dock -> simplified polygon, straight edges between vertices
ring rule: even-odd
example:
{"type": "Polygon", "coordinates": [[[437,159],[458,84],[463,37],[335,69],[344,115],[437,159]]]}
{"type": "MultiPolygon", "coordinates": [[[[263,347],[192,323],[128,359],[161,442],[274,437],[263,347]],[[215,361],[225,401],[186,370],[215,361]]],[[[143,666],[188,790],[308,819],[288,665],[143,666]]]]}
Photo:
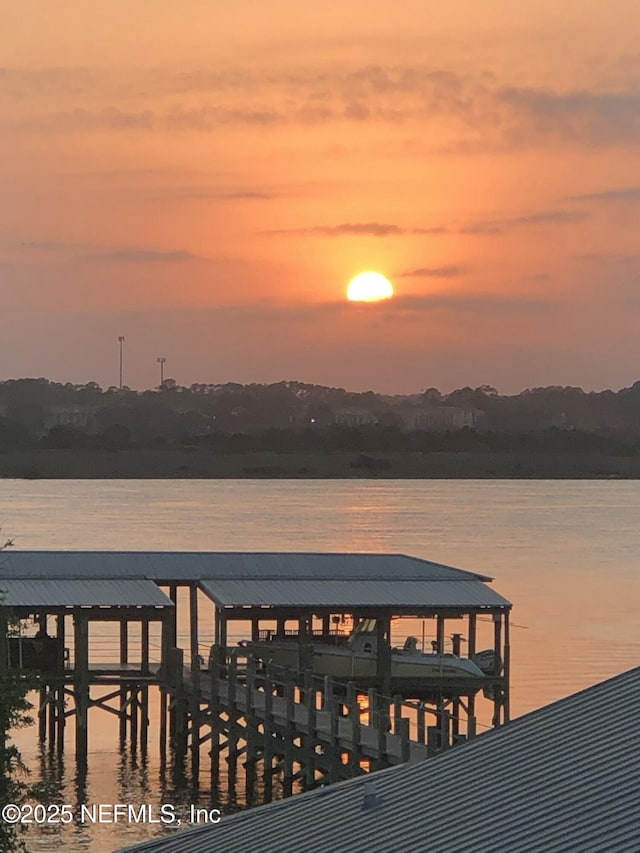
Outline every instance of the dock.
{"type": "Polygon", "coordinates": [[[0,581],[5,597],[0,628],[0,665],[32,671],[39,693],[38,730],[41,741],[62,755],[67,725],[74,724],[76,761],[85,768],[89,757],[88,710],[96,707],[119,718],[120,743],[144,754],[157,741],[162,765],[199,783],[203,756],[208,757],[211,790],[219,784],[223,759],[229,784],[235,784],[239,767],[245,772],[248,791],[261,773],[265,798],[270,799],[275,778],[280,779],[285,797],[293,792],[295,782],[308,789],[379,768],[423,760],[475,735],[478,725],[499,726],[509,719],[509,602],[488,586],[491,578],[405,555],[196,552],[11,552],[5,559],[0,581]],[[460,656],[463,641],[472,659],[481,627],[495,653],[496,667],[480,679],[431,678],[427,686],[418,682],[392,694],[392,629],[410,617],[431,626],[432,646],[445,650],[451,628],[452,657],[460,656]],[[341,623],[360,625],[365,620],[376,626],[373,677],[356,681],[314,674],[313,649],[317,637],[330,637],[341,623]],[[242,627],[255,643],[265,636],[289,639],[295,651],[296,667],[285,667],[229,641],[230,627],[242,627]],[[88,630],[92,623],[110,624],[119,652],[117,662],[97,661],[88,630]],[[38,629],[34,636],[14,637],[8,628],[8,612],[38,629]],[[490,701],[492,715],[483,723],[476,715],[476,695],[480,689],[490,701]],[[156,691],[160,707],[158,731],[150,732],[149,705],[151,691],[156,691]],[[205,629],[212,642],[203,642],[201,614],[205,600],[215,616],[205,629]],[[177,644],[179,621],[189,622],[186,649],[177,644]],[[151,660],[151,635],[159,639],[160,660],[151,660]]]}

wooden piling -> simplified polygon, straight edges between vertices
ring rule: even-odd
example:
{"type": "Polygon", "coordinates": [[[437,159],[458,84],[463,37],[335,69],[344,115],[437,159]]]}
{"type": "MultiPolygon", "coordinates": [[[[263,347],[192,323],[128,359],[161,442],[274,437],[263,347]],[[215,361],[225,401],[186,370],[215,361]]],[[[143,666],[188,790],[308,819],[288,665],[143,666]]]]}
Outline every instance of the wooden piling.
{"type": "Polygon", "coordinates": [[[295,687],[293,680],[288,679],[284,686],[286,707],[287,729],[285,735],[283,765],[283,793],[284,797],[288,797],[292,795],[293,791],[293,781],[294,775],[293,758],[294,748],[293,739],[295,735],[295,730],[293,724],[295,717],[294,697],[295,687]]]}
{"type": "Polygon", "coordinates": [[[164,771],[166,766],[167,752],[167,691],[161,686],[159,698],[159,749],[161,770],[164,771]]]}
{"type": "Polygon", "coordinates": [[[56,737],[57,755],[62,756],[64,748],[64,737],[66,716],[65,715],[65,692],[64,688],[65,666],[65,618],[64,614],[58,614],[56,620],[57,657],[56,668],[56,679],[57,683],[56,700],[56,737]]]}
{"type": "Polygon", "coordinates": [[[191,675],[191,696],[190,711],[191,723],[190,727],[191,737],[191,759],[192,781],[197,788],[199,782],[200,760],[200,686],[201,679],[200,662],[200,655],[197,653],[192,656],[191,675]]]}
{"type": "Polygon", "coordinates": [[[409,719],[405,717],[401,717],[399,721],[398,733],[401,739],[401,760],[404,764],[410,760],[410,738],[409,740],[410,730],[409,719]]]}
{"type": "Polygon", "coordinates": [[[139,697],[138,684],[130,688],[129,695],[130,700],[129,709],[130,731],[130,740],[129,747],[132,755],[135,755],[138,746],[139,720],[139,697]]]}
{"type": "Polygon", "coordinates": [[[249,808],[253,804],[256,782],[257,749],[259,736],[258,731],[258,719],[255,712],[254,702],[255,698],[254,694],[256,683],[256,664],[255,657],[251,654],[247,657],[246,677],[245,682],[247,694],[247,705],[245,713],[246,725],[245,729],[246,751],[245,764],[246,786],[246,800],[249,808]]]}
{"type": "Polygon", "coordinates": [[[218,693],[219,687],[219,674],[220,666],[215,655],[211,655],[209,679],[210,696],[209,703],[209,717],[211,730],[210,749],[210,778],[212,791],[218,791],[220,778],[220,749],[221,707],[218,693]]]}
{"type": "Polygon", "coordinates": [[[86,615],[77,611],[74,618],[75,645],[74,693],[76,706],[76,759],[79,765],[86,766],[88,745],[88,717],[89,695],[88,623],[86,615]]]}
{"type": "Polygon", "coordinates": [[[228,694],[227,709],[229,716],[227,764],[228,764],[228,783],[230,791],[235,787],[237,775],[238,742],[239,738],[238,715],[238,710],[236,706],[236,698],[237,676],[238,669],[236,656],[231,654],[228,670],[228,682],[227,686],[228,694]]]}
{"type": "Polygon", "coordinates": [[[310,789],[313,785],[315,781],[315,769],[316,711],[317,701],[312,672],[307,672],[305,675],[305,704],[307,719],[307,733],[304,739],[304,776],[306,788],[310,789]]]}
{"type": "Polygon", "coordinates": [[[265,802],[271,802],[273,791],[273,759],[274,755],[273,744],[273,738],[274,734],[273,725],[273,685],[271,679],[267,676],[264,681],[264,693],[265,699],[263,733],[264,740],[263,755],[263,774],[264,792],[265,802]]]}
{"type": "Polygon", "coordinates": [[[55,685],[50,685],[49,687],[47,699],[48,711],[48,730],[49,750],[52,751],[55,747],[57,731],[57,712],[58,708],[57,693],[55,685]]]}
{"type": "MultiPolygon", "coordinates": [[[[119,704],[119,736],[121,749],[126,741],[129,700],[127,687],[122,685],[120,689],[119,704]]],[[[120,636],[119,651],[120,664],[124,668],[128,662],[128,624],[125,619],[121,619],[119,625],[120,636]]]]}
{"type": "MultiPolygon", "coordinates": [[[[499,676],[499,661],[501,649],[502,615],[500,611],[496,611],[493,615],[494,625],[494,648],[496,655],[496,668],[494,672],[494,676],[499,676]]],[[[492,722],[493,726],[500,726],[503,721],[502,714],[503,690],[497,687],[494,690],[494,709],[492,722]]]]}
{"type": "Polygon", "coordinates": [[[417,713],[417,739],[418,743],[425,744],[426,742],[426,715],[424,703],[421,701],[418,706],[417,713]]]}
{"type": "Polygon", "coordinates": [[[503,696],[504,696],[503,705],[503,718],[505,723],[510,721],[510,697],[509,693],[510,689],[510,635],[509,612],[505,610],[504,617],[504,644],[503,667],[502,673],[504,685],[503,696]]]}
{"type": "Polygon", "coordinates": [[[349,763],[350,770],[353,776],[358,775],[360,768],[360,709],[357,700],[357,694],[353,682],[348,682],[347,687],[347,701],[348,715],[350,722],[350,738],[351,742],[350,746],[349,763]]]}
{"type": "MultiPolygon", "coordinates": [[[[149,689],[147,684],[143,682],[140,689],[140,751],[142,756],[146,756],[148,748],[149,706],[149,689]]],[[[149,668],[150,651],[149,628],[149,622],[146,618],[142,620],[141,629],[141,670],[143,676],[148,677],[150,673],[149,668]]]]}
{"type": "Polygon", "coordinates": [[[38,734],[40,742],[44,742],[46,738],[46,734],[47,728],[46,729],[47,693],[47,689],[43,686],[39,688],[38,711],[38,734]]]}

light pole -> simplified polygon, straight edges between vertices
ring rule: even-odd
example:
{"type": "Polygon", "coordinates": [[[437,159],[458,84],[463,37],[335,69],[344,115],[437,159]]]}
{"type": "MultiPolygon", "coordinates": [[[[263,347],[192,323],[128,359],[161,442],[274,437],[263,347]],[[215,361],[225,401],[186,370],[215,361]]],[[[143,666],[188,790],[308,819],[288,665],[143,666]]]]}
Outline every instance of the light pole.
{"type": "Polygon", "coordinates": [[[157,362],[160,366],[160,387],[161,389],[164,382],[164,365],[166,361],[166,357],[157,357],[157,362]]]}
{"type": "Polygon", "coordinates": [[[123,344],[125,341],[125,336],[118,336],[119,346],[119,387],[121,391],[123,387],[123,344]]]}

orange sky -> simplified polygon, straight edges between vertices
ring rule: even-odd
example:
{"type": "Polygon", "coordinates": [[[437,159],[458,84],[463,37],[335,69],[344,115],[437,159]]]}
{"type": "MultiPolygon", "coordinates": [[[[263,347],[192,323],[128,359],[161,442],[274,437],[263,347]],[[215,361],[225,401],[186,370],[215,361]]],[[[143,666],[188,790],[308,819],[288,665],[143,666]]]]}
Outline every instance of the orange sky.
{"type": "Polygon", "coordinates": [[[640,211],[640,5],[634,0],[585,5],[583,0],[435,4],[421,0],[371,4],[362,0],[305,4],[292,0],[239,0],[229,5],[198,0],[89,3],[83,0],[0,0],[0,182],[0,285],[4,306],[0,340],[0,378],[35,376],[108,385],[117,381],[119,335],[126,335],[125,382],[140,389],[158,383],[156,356],[167,356],[166,373],[181,383],[297,379],[355,389],[406,392],[489,383],[508,393],[537,385],[560,384],[618,388],[639,379],[640,253],[636,225],[640,211]],[[383,305],[351,305],[343,298],[350,277],[365,269],[379,270],[393,281],[397,297],[383,305]]]}

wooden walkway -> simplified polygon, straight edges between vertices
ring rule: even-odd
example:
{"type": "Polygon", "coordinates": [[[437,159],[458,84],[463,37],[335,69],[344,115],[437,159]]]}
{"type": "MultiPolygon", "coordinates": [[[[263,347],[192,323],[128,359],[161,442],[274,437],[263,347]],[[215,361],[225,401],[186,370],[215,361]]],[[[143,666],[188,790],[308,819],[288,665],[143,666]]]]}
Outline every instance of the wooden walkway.
{"type": "Polygon", "coordinates": [[[420,703],[405,703],[400,697],[382,698],[373,690],[358,693],[353,684],[337,684],[327,677],[323,679],[268,667],[266,673],[249,654],[241,661],[233,654],[222,664],[213,664],[210,671],[201,669],[201,659],[195,658],[192,667],[183,666],[183,651],[173,648],[169,674],[171,709],[175,717],[175,740],[179,753],[187,754],[189,741],[193,767],[198,771],[201,745],[209,742],[213,779],[219,775],[219,758],[225,751],[231,774],[239,757],[243,755],[247,769],[262,761],[266,785],[273,775],[282,771],[285,794],[295,779],[303,779],[307,786],[349,778],[366,771],[425,759],[437,751],[443,726],[449,726],[446,712],[434,721],[437,725],[426,726],[426,714],[434,712],[420,703]]]}
{"type": "MultiPolygon", "coordinates": [[[[377,760],[384,756],[389,764],[399,764],[408,761],[418,761],[427,758],[427,745],[413,741],[406,735],[388,732],[386,722],[383,731],[372,721],[366,724],[346,716],[336,717],[336,710],[310,709],[306,703],[275,695],[271,699],[270,713],[275,729],[285,730],[291,727],[298,734],[311,735],[318,741],[338,748],[347,753],[357,749],[363,758],[377,760]]],[[[245,684],[236,683],[233,700],[236,709],[244,714],[256,716],[260,722],[264,721],[267,711],[267,696],[264,689],[254,687],[251,691],[245,684]]],[[[229,683],[222,681],[217,683],[217,698],[221,705],[229,707],[229,683]]],[[[201,689],[201,695],[209,701],[211,697],[211,686],[205,681],[201,689]]],[[[409,718],[402,717],[409,724],[409,718]]]]}

